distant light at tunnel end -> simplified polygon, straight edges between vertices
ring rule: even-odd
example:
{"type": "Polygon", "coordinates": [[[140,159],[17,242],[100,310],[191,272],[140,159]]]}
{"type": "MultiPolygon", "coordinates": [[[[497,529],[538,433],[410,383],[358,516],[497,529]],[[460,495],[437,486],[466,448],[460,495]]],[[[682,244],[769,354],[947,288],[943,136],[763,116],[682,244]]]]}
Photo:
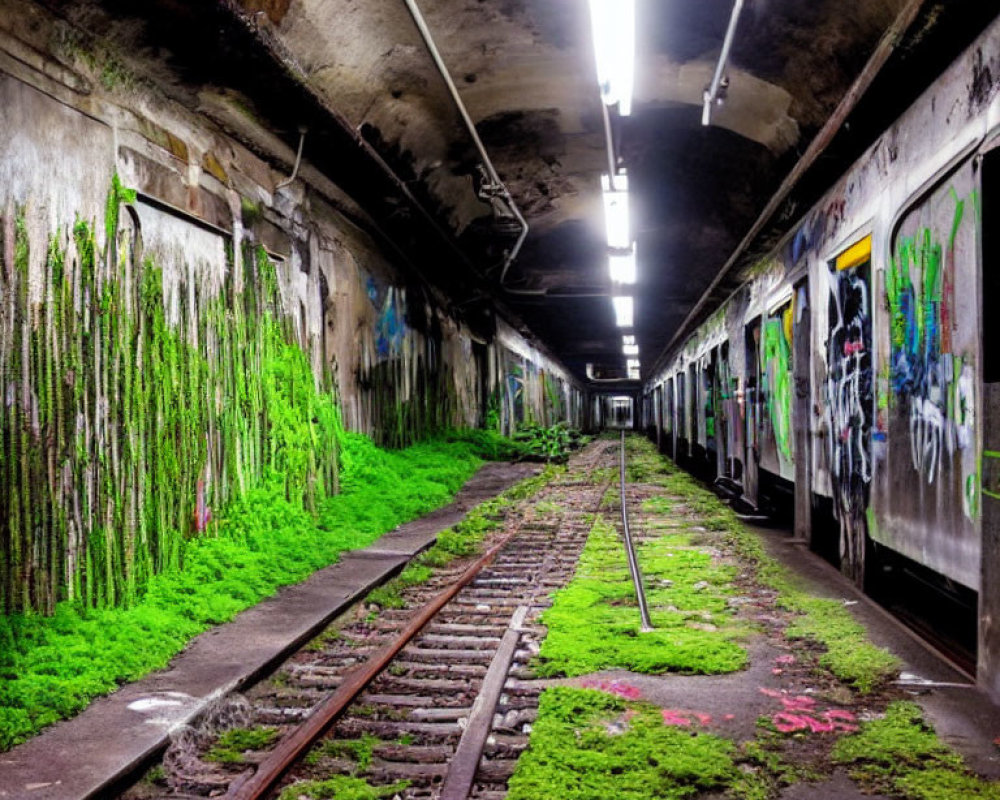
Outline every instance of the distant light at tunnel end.
{"type": "Polygon", "coordinates": [[[590,0],[590,10],[598,81],[604,103],[610,106],[617,104],[620,116],[630,116],[634,78],[635,22],[635,0],[590,0]]]}

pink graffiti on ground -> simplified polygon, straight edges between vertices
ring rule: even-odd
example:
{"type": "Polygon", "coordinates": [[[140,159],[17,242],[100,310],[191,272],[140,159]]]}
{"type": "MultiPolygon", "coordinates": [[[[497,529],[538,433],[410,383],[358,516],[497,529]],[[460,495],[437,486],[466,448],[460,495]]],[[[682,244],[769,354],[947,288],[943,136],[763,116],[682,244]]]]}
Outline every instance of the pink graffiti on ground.
{"type": "Polygon", "coordinates": [[[817,717],[807,714],[795,714],[788,712],[779,712],[772,716],[772,721],[778,731],[784,733],[789,733],[806,730],[807,729],[814,733],[836,732],[851,733],[858,731],[858,726],[850,723],[847,719],[854,720],[854,715],[849,712],[834,709],[824,712],[817,717]]]}
{"type": "Polygon", "coordinates": [[[711,715],[700,712],[685,710],[662,709],[661,713],[664,724],[669,726],[690,727],[695,721],[702,726],[706,726],[712,722],[711,715]]]}
{"type": "Polygon", "coordinates": [[[828,709],[821,712],[817,711],[815,699],[802,695],[790,696],[783,692],[765,687],[758,687],[762,694],[780,701],[784,710],[774,714],[770,719],[780,733],[790,733],[808,730],[813,733],[826,733],[831,732],[852,733],[857,731],[856,718],[852,712],[841,709],[828,709]]]}
{"type": "Polygon", "coordinates": [[[783,655],[775,658],[775,663],[782,665],[790,665],[796,663],[796,659],[795,656],[789,654],[787,655],[783,655]]]}
{"type": "Polygon", "coordinates": [[[585,688],[591,688],[621,697],[625,699],[636,700],[641,697],[641,693],[640,689],[624,681],[614,680],[609,681],[605,680],[586,680],[580,683],[585,688]]]}
{"type": "Polygon", "coordinates": [[[787,711],[801,711],[810,712],[815,709],[816,702],[811,698],[804,696],[797,696],[793,697],[780,697],[782,704],[787,711]]]}

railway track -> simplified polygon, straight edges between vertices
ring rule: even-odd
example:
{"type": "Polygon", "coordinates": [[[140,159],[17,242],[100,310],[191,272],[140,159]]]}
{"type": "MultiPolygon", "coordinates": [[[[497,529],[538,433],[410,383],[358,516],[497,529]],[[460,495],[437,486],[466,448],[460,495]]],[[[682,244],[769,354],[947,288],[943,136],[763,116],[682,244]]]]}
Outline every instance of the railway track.
{"type": "Polygon", "coordinates": [[[166,782],[169,790],[151,789],[149,781],[125,794],[130,799],[224,796],[232,800],[271,797],[298,781],[365,781],[405,800],[497,800],[505,795],[507,782],[528,739],[542,689],[528,666],[545,633],[536,620],[550,603],[549,595],[570,580],[600,503],[618,465],[619,447],[614,441],[596,441],[574,456],[566,472],[513,510],[487,554],[471,563],[452,564],[406,594],[406,609],[356,610],[351,619],[294,655],[277,673],[241,698],[228,700],[206,722],[204,731],[188,731],[177,738],[165,757],[159,784],[166,782]],[[269,731],[266,750],[246,749],[231,767],[204,759],[207,742],[233,723],[242,730],[269,731]]]}

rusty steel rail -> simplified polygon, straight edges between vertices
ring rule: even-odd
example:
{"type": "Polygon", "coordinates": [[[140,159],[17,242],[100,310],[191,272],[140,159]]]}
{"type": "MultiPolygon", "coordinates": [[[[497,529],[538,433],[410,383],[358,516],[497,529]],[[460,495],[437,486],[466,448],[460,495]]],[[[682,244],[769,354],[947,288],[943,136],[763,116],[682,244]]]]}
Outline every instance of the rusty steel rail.
{"type": "Polygon", "coordinates": [[[374,654],[369,660],[347,675],[341,685],[294,731],[282,740],[252,774],[239,778],[231,784],[225,797],[231,800],[259,800],[267,795],[288,771],[334,723],[348,706],[445,605],[473,580],[480,571],[492,562],[497,554],[519,531],[515,530],[506,536],[476,561],[448,588],[437,595],[419,611],[394,640],[374,654]]]}
{"type": "Polygon", "coordinates": [[[635,591],[640,614],[640,632],[649,632],[653,630],[644,590],[641,572],[635,551],[634,543],[632,539],[628,519],[625,489],[626,480],[625,437],[625,432],[622,428],[620,443],[620,499],[623,534],[630,572],[635,591]]]}

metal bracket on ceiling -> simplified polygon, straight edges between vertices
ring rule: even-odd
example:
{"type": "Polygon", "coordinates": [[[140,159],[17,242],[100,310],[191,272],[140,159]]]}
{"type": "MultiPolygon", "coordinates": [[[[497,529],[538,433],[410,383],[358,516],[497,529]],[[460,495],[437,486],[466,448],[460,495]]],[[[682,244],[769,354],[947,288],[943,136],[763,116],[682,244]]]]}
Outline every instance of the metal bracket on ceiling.
{"type": "Polygon", "coordinates": [[[528,225],[513,199],[508,189],[499,176],[468,112],[439,50],[436,45],[428,25],[415,0],[403,0],[449,92],[481,159],[480,167],[489,179],[481,184],[479,191],[480,198],[485,186],[489,192],[488,200],[493,208],[495,215],[515,219],[520,229],[520,233],[512,249],[507,251],[499,280],[502,287],[508,270],[519,253],[529,230],[528,225]],[[497,210],[500,205],[504,206],[507,213],[499,214],[497,210]]]}
{"type": "Polygon", "coordinates": [[[711,83],[706,88],[703,94],[702,126],[708,126],[711,122],[711,113],[713,104],[721,104],[726,96],[729,84],[729,78],[725,74],[725,70],[734,38],[739,17],[745,0],[735,0],[716,68],[711,83]]]}

